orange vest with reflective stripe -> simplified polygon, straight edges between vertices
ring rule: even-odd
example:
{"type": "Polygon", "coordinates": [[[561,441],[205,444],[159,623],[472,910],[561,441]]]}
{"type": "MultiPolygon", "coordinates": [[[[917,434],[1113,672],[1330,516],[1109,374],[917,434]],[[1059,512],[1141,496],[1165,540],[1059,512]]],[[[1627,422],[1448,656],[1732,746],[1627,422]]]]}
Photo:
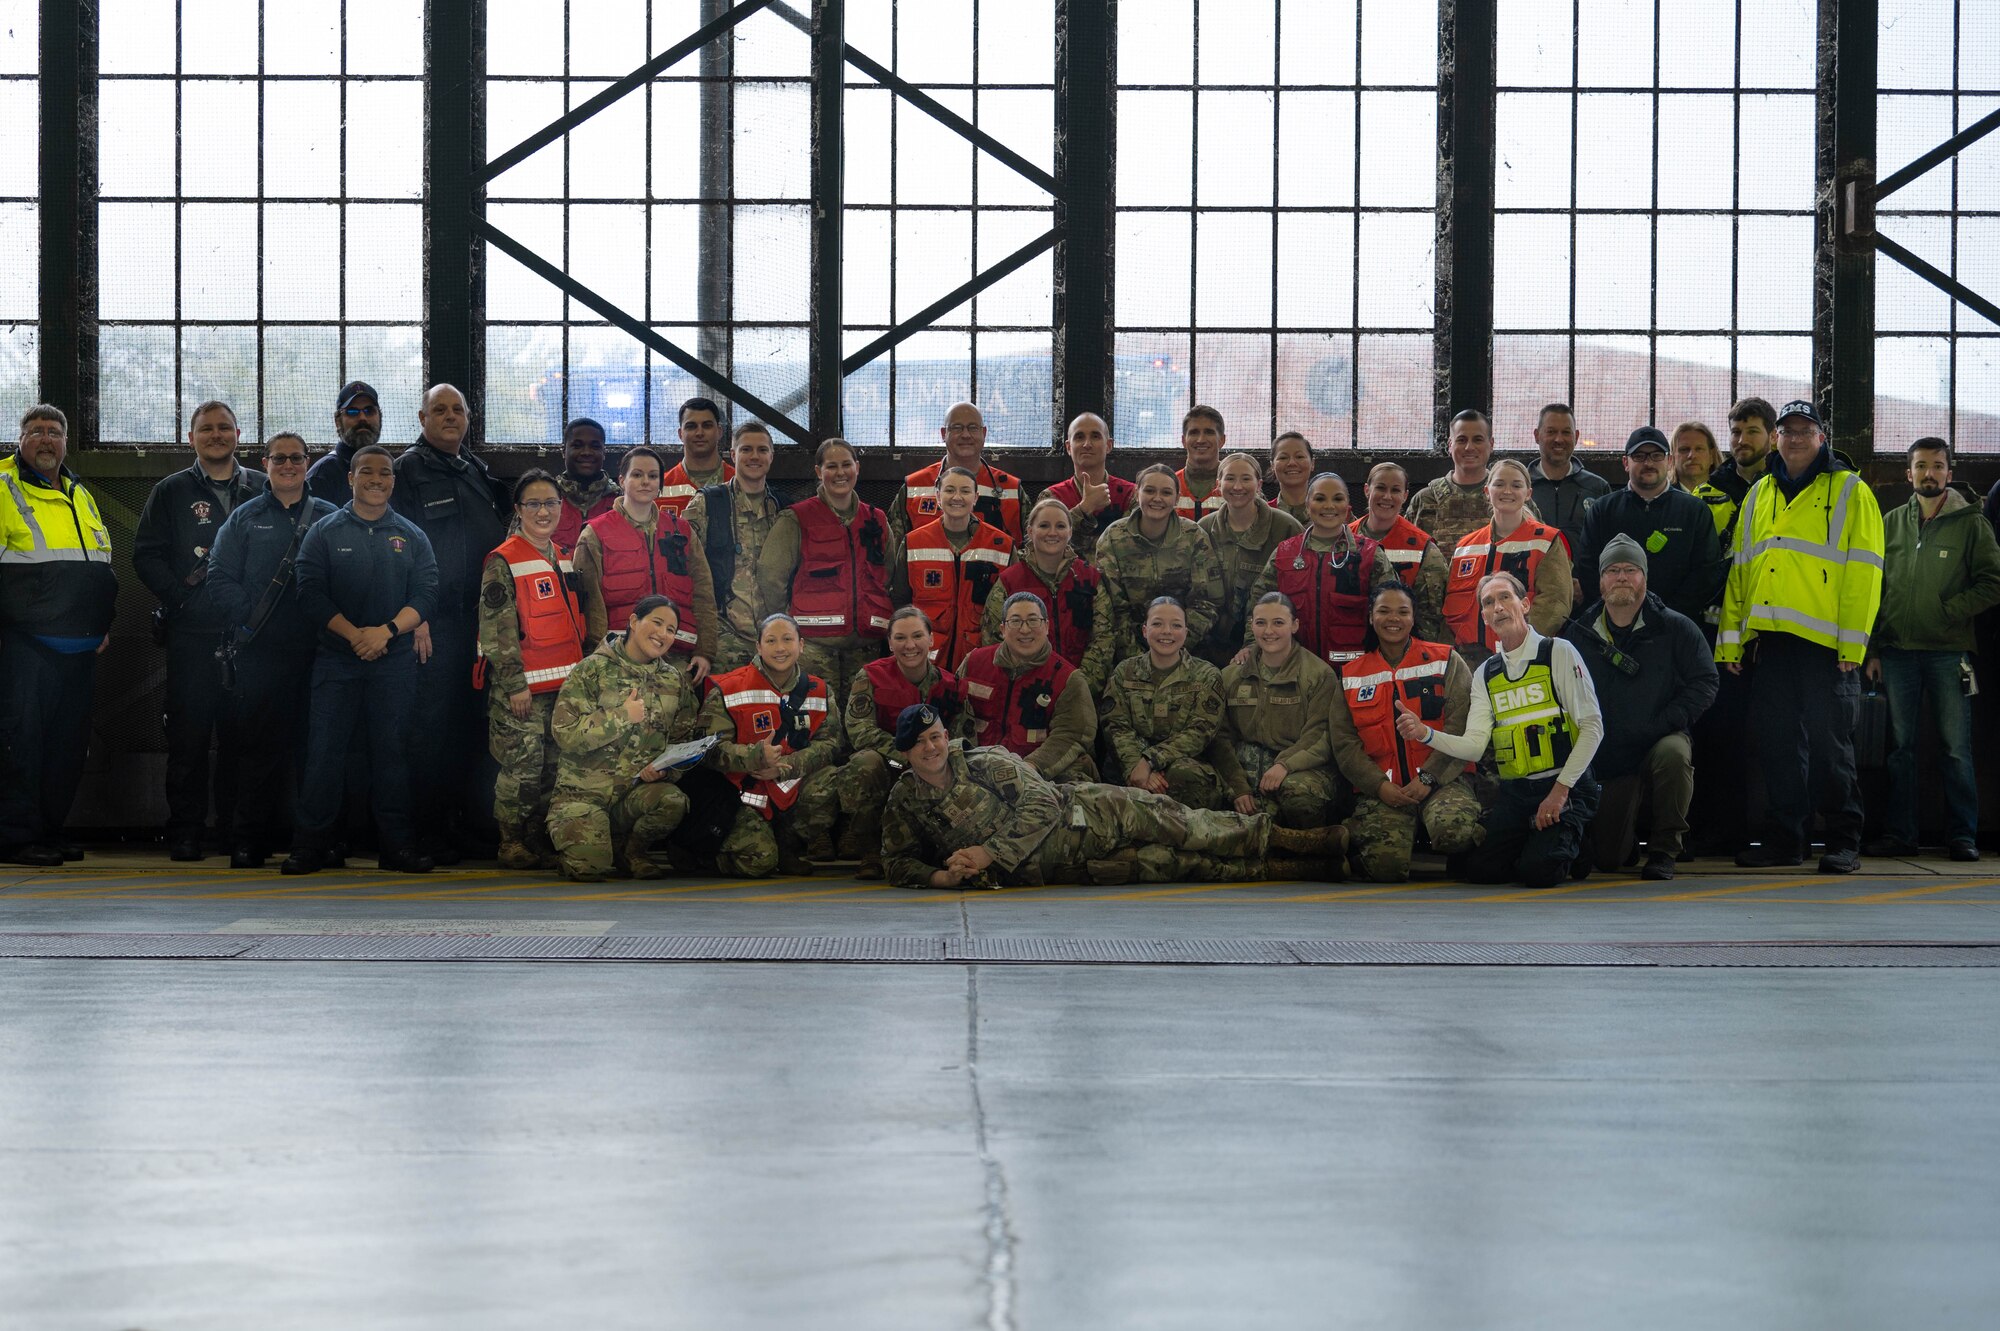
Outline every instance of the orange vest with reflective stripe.
{"type": "MultiPolygon", "coordinates": [[[[700,488],[693,481],[683,462],[669,469],[662,477],[662,487],[656,502],[661,509],[670,509],[677,514],[681,513],[699,492],[700,488]]],[[[718,483],[725,484],[735,476],[734,467],[725,461],[722,468],[722,480],[718,483]]]]}
{"type": "Polygon", "coordinates": [[[1178,516],[1195,521],[1226,506],[1219,487],[1219,474],[1214,488],[1207,497],[1197,501],[1187,483],[1185,467],[1175,472],[1178,488],[1178,495],[1175,510],[1178,516]]]}
{"type": "MultiPolygon", "coordinates": [[[[975,474],[976,494],[974,511],[976,516],[1006,533],[1012,542],[1018,544],[1022,537],[1022,492],[1019,478],[983,463],[975,474]]],[[[938,480],[948,463],[940,462],[905,477],[906,530],[912,531],[941,517],[937,496],[938,480]]]]}
{"type": "Polygon", "coordinates": [[[1406,518],[1398,515],[1387,533],[1377,539],[1364,529],[1365,519],[1356,519],[1349,524],[1349,532],[1354,537],[1376,540],[1379,546],[1377,557],[1388,560],[1406,586],[1414,587],[1424,554],[1432,543],[1431,536],[1406,518]]]}
{"type": "Polygon", "coordinates": [[[516,534],[501,543],[494,552],[507,561],[514,580],[514,602],[518,620],[522,663],[530,693],[538,694],[555,692],[582,657],[585,622],[573,584],[573,567],[566,551],[559,545],[554,565],[523,536],[516,534]]]}
{"type": "Polygon", "coordinates": [[[906,541],[904,555],[913,604],[929,616],[937,645],[931,655],[947,669],[953,669],[980,643],[982,615],[987,597],[1001,573],[1012,561],[1013,542],[1001,531],[981,520],[976,520],[964,549],[955,552],[940,520],[912,530],[906,541]]]}
{"type": "Polygon", "coordinates": [[[888,592],[888,525],[881,511],[862,503],[851,524],[844,524],[824,501],[815,496],[795,503],[791,508],[801,530],[800,560],[792,581],[790,612],[798,622],[801,635],[808,638],[853,636],[885,638],[893,608],[888,592]]]}
{"type": "Polygon", "coordinates": [[[1391,667],[1378,651],[1366,654],[1340,667],[1344,698],[1360,739],[1372,762],[1396,785],[1407,785],[1433,753],[1428,745],[1403,738],[1396,729],[1394,704],[1399,700],[1428,724],[1436,725],[1445,714],[1446,678],[1452,648],[1412,637],[1400,665],[1391,667]]]}
{"type": "MultiPolygon", "coordinates": [[[[757,745],[768,739],[777,740],[781,752],[788,754],[803,750],[825,721],[828,707],[825,681],[814,675],[801,675],[807,686],[794,711],[788,709],[792,695],[781,694],[754,663],[711,680],[736,728],[735,743],[757,745]]],[[[734,772],[725,774],[739,788],[742,803],[757,810],[767,820],[794,803],[803,777],[774,782],[734,772]]]]}
{"type": "Polygon", "coordinates": [[[1497,650],[1497,640],[1482,622],[1476,593],[1479,582],[1491,573],[1510,572],[1525,586],[1524,605],[1532,606],[1536,591],[1536,574],[1540,563],[1556,542],[1563,539],[1558,529],[1525,517],[1510,535],[1495,541],[1490,523],[1466,535],[1458,544],[1452,556],[1443,608],[1444,617],[1457,645],[1483,644],[1488,650],[1497,650]]]}

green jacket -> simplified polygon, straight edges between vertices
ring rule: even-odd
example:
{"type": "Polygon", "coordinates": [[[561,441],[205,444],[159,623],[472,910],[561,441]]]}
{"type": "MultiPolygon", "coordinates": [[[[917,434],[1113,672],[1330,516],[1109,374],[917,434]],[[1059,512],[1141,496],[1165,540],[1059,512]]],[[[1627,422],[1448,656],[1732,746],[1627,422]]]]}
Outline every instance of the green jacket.
{"type": "Polygon", "coordinates": [[[1884,646],[1923,651],[1968,651],[1974,649],[1974,617],[2000,602],[2000,544],[1978,505],[1951,488],[1936,516],[1925,523],[1917,496],[1884,516],[1885,566],[1881,604],[1870,645],[1871,653],[1884,646]]]}

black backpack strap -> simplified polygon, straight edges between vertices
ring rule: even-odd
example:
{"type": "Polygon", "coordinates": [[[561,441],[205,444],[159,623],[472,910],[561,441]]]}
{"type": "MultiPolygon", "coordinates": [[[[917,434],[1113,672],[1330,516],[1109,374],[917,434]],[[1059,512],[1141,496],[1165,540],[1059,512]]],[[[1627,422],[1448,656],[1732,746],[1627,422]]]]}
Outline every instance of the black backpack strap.
{"type": "Polygon", "coordinates": [[[726,608],[734,576],[737,551],[733,528],[733,496],[727,483],[701,487],[707,521],[704,537],[705,554],[711,573],[718,609],[726,608]]]}

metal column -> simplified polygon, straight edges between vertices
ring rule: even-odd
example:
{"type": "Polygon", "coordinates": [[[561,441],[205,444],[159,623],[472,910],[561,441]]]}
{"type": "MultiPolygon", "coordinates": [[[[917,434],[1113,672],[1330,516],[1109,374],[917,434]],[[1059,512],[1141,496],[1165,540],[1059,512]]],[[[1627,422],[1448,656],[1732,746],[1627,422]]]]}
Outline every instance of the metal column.
{"type": "Polygon", "coordinates": [[[1817,152],[1818,207],[1814,294],[1814,390],[1832,445],[1859,463],[1874,455],[1875,225],[1878,0],[1820,0],[1818,34],[1817,152]]]}
{"type": "Polygon", "coordinates": [[[843,99],[845,76],[844,0],[815,0],[812,12],[812,100],[811,159],[812,167],[810,340],[808,397],[810,434],[816,440],[841,434],[842,349],[842,236],[844,213],[843,145],[843,99]]]}
{"type": "Polygon", "coordinates": [[[1466,408],[1491,411],[1493,365],[1496,54],[1495,0],[1444,0],[1439,12],[1438,157],[1435,336],[1436,349],[1434,435],[1441,442],[1451,416],[1466,408]]]}
{"type": "Polygon", "coordinates": [[[1118,0],[1056,0],[1054,173],[1059,187],[1055,217],[1060,236],[1054,254],[1054,439],[1062,439],[1068,421],[1083,412],[1112,412],[1113,247],[1115,190],[1116,34],[1118,0]]]}
{"type": "Polygon", "coordinates": [[[427,0],[426,13],[424,256],[425,292],[425,385],[447,382],[460,387],[472,409],[472,437],[476,443],[482,435],[485,338],[483,251],[473,225],[484,216],[486,149],[484,115],[486,0],[427,0]]]}
{"type": "Polygon", "coordinates": [[[41,399],[59,406],[68,417],[71,445],[96,443],[98,435],[97,241],[98,147],[98,8],[96,0],[40,0],[41,113],[39,172],[39,371],[41,399]]]}

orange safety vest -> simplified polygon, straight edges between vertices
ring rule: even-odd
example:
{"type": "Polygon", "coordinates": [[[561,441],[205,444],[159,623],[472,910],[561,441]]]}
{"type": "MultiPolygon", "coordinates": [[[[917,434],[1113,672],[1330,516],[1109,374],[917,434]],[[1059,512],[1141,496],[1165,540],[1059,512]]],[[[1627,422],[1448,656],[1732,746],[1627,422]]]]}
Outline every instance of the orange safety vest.
{"type": "Polygon", "coordinates": [[[844,524],[824,501],[814,495],[790,507],[801,529],[800,561],[793,577],[790,610],[799,625],[801,635],[807,638],[857,636],[880,639],[886,635],[893,606],[889,597],[887,562],[889,535],[886,517],[874,507],[862,503],[851,524],[844,524]]]}
{"type": "Polygon", "coordinates": [[[964,550],[955,552],[940,519],[913,530],[906,540],[904,555],[913,604],[929,616],[937,644],[930,656],[949,670],[980,644],[982,616],[987,597],[1001,573],[1012,561],[1013,542],[1001,531],[976,517],[964,550]]]}
{"type": "MultiPolygon", "coordinates": [[[[513,578],[522,665],[531,694],[555,693],[582,657],[585,623],[575,590],[572,562],[559,543],[554,564],[523,536],[517,533],[501,543],[493,552],[506,560],[513,578]]],[[[484,687],[486,657],[478,650],[474,668],[474,687],[484,687]]]]}
{"type": "Polygon", "coordinates": [[[1277,589],[1291,600],[1298,619],[1297,642],[1335,667],[1359,654],[1367,630],[1369,597],[1378,543],[1351,533],[1352,549],[1338,565],[1328,553],[1312,550],[1307,544],[1307,533],[1299,533],[1280,542],[1273,555],[1277,589]]]}
{"type": "MultiPolygon", "coordinates": [[[[699,492],[700,488],[692,480],[683,462],[676,464],[663,475],[661,490],[656,502],[661,509],[669,509],[679,515],[699,492]]],[[[721,484],[726,484],[735,477],[734,467],[725,460],[723,464],[721,484]]]]}
{"type": "MultiPolygon", "coordinates": [[[[1016,545],[1022,538],[1022,492],[1019,478],[983,463],[976,474],[975,516],[1003,530],[1016,545]]],[[[940,462],[905,477],[906,528],[911,531],[942,517],[937,498],[937,482],[948,463],[940,462]]]]}
{"type": "Polygon", "coordinates": [[[1378,557],[1388,559],[1406,586],[1414,587],[1424,554],[1432,543],[1432,536],[1399,514],[1386,534],[1379,538],[1372,537],[1364,528],[1365,519],[1357,518],[1349,524],[1349,533],[1355,537],[1378,540],[1378,557]]]}
{"type": "Polygon", "coordinates": [[[1428,745],[1403,738],[1395,726],[1395,703],[1399,700],[1428,724],[1434,725],[1445,715],[1447,671],[1452,648],[1412,637],[1400,665],[1391,667],[1378,651],[1366,654],[1340,667],[1344,698],[1364,749],[1386,779],[1398,785],[1407,785],[1434,752],[1428,745]]]}
{"type": "MultiPolygon", "coordinates": [[[[801,672],[802,689],[796,686],[791,694],[781,694],[754,663],[711,680],[736,728],[735,743],[751,746],[775,738],[782,753],[789,754],[803,750],[827,718],[827,684],[819,677],[801,672]]],[[[794,804],[803,777],[771,782],[745,773],[725,773],[739,789],[742,803],[758,811],[766,820],[794,804]]]]}
{"type": "Polygon", "coordinates": [[[976,743],[981,746],[999,745],[1025,758],[1047,741],[1054,708],[1075,669],[1068,661],[1052,650],[1042,662],[1016,676],[997,663],[998,645],[977,648],[965,659],[962,675],[967,697],[977,725],[976,743]]]}
{"type": "Polygon", "coordinates": [[[1477,597],[1478,582],[1493,572],[1510,572],[1526,587],[1525,604],[1532,606],[1536,590],[1536,575],[1540,562],[1562,536],[1558,529],[1526,517],[1510,536],[1495,542],[1491,522],[1467,534],[1454,549],[1443,608],[1444,617],[1457,645],[1483,644],[1489,650],[1497,650],[1497,640],[1482,622],[1477,597]]]}
{"type": "Polygon", "coordinates": [[[697,641],[693,583],[690,556],[696,537],[677,511],[661,508],[650,544],[621,509],[614,509],[585,524],[597,533],[603,553],[600,592],[606,608],[607,632],[624,628],[635,605],[648,594],[666,595],[673,601],[679,619],[673,651],[690,654],[697,641]]]}
{"type": "Polygon", "coordinates": [[[1175,472],[1178,488],[1178,496],[1175,510],[1178,516],[1195,521],[1226,506],[1219,487],[1219,475],[1215,487],[1207,497],[1197,502],[1186,481],[1186,471],[1184,467],[1175,472]]]}

